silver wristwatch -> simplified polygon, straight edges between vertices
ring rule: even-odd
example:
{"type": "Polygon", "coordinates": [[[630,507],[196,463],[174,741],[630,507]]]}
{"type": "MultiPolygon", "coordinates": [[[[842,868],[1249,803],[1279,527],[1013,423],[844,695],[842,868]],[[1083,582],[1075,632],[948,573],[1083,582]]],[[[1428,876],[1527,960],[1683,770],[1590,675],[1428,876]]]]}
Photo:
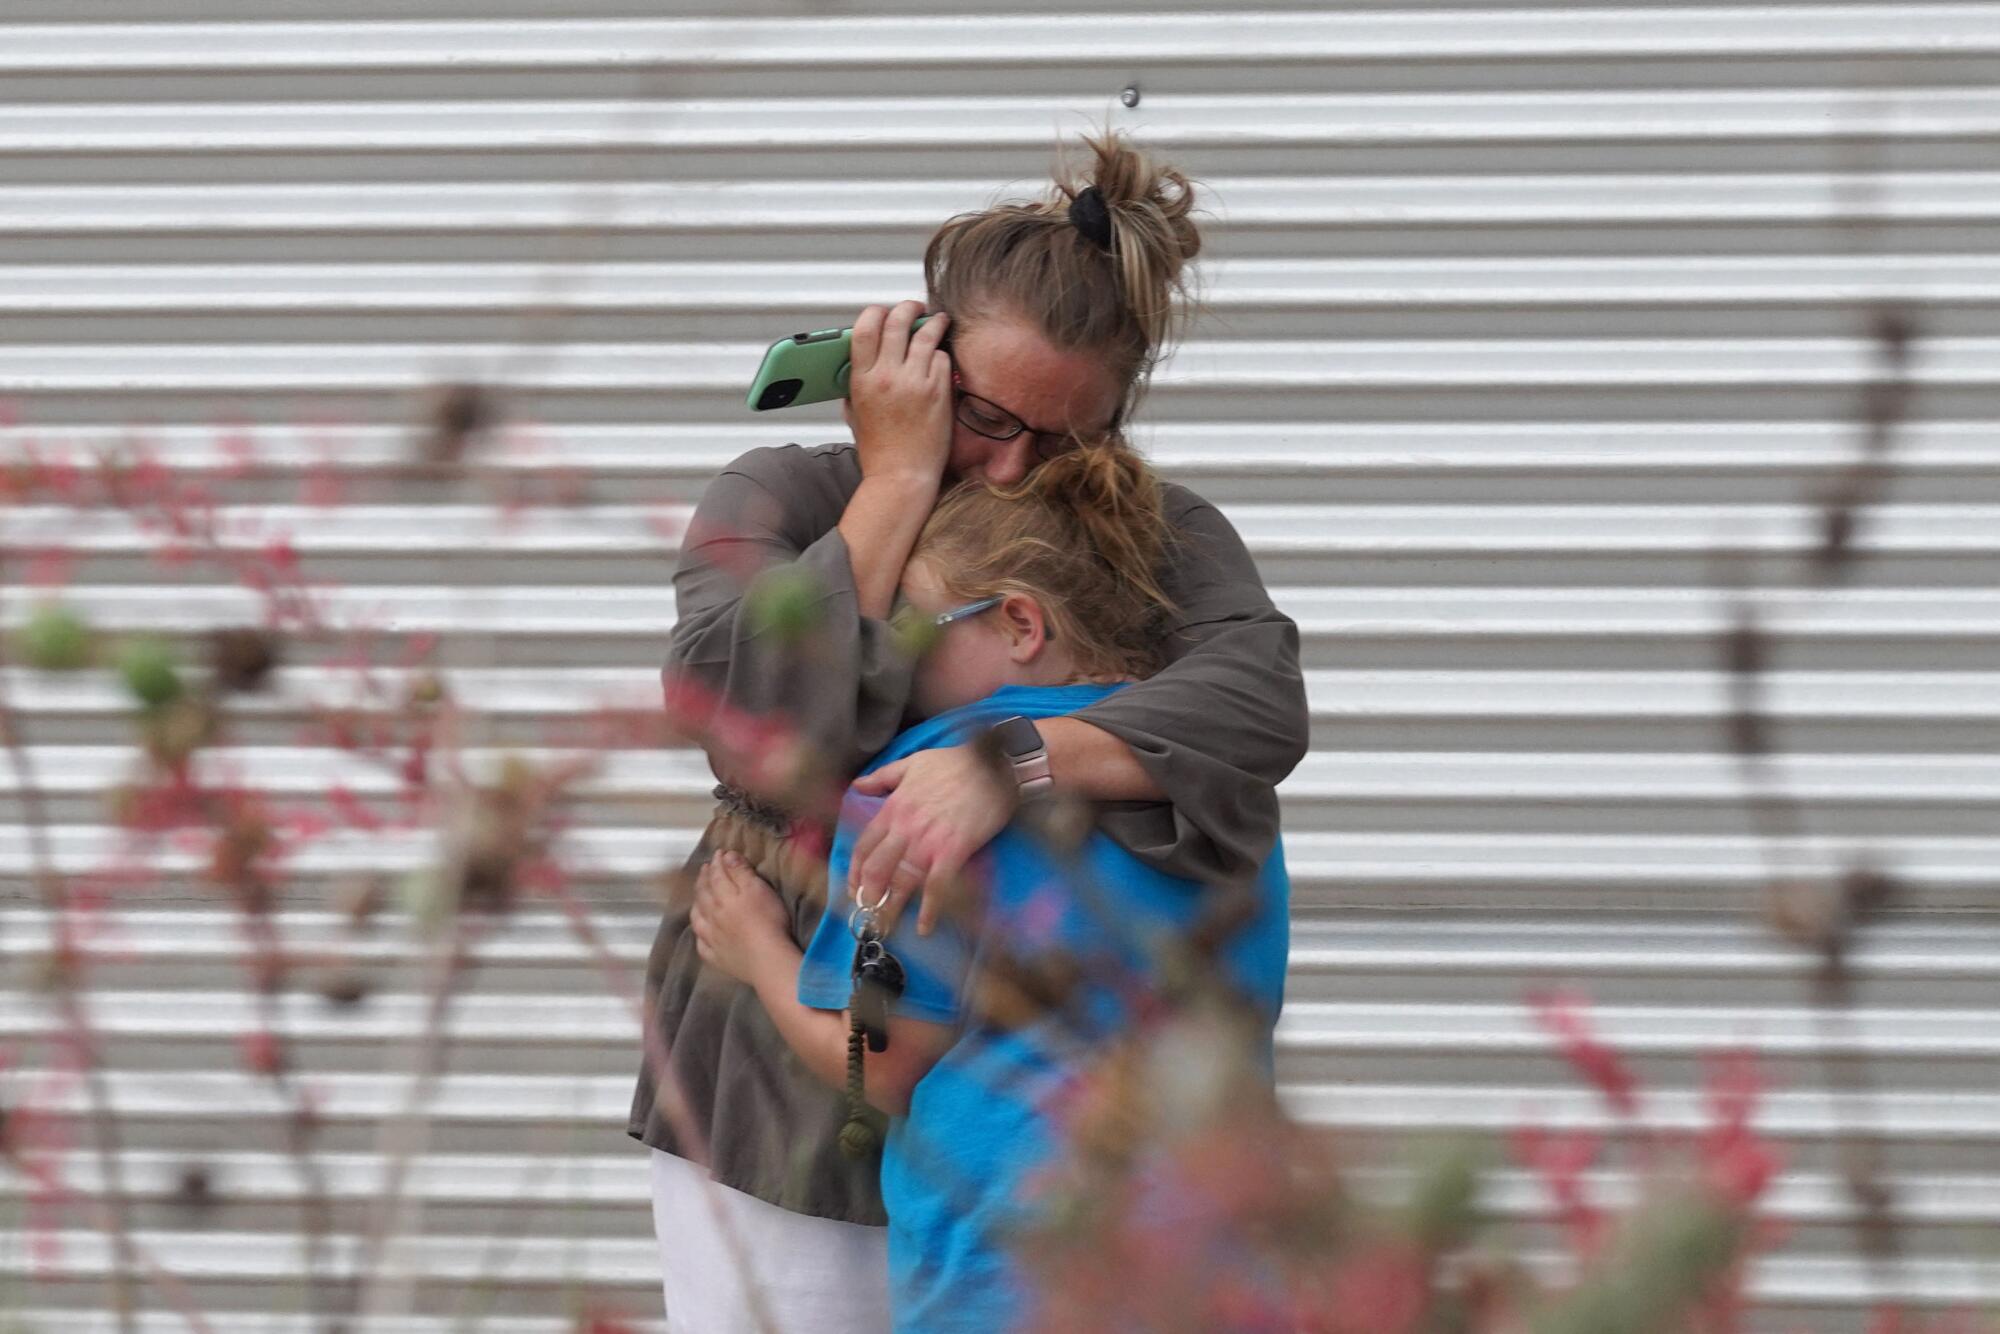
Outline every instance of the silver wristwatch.
{"type": "Polygon", "coordinates": [[[1016,715],[997,723],[990,729],[993,739],[1012,767],[1022,797],[1036,796],[1050,789],[1053,783],[1046,746],[1033,722],[1025,717],[1016,715]]]}

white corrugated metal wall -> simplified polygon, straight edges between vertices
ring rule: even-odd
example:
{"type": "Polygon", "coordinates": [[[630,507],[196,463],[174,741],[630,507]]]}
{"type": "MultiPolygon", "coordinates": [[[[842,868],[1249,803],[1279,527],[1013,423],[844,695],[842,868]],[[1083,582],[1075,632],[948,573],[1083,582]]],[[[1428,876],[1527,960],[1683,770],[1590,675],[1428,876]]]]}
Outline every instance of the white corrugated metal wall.
{"type": "MultiPolygon", "coordinates": [[[[0,391],[21,409],[11,440],[103,441],[145,423],[171,460],[222,485],[243,519],[290,531],[342,610],[437,634],[491,746],[525,742],[612,690],[648,698],[672,610],[656,517],[744,447],[838,434],[831,412],[749,420],[739,394],[763,342],[918,289],[915,257],[934,222],[1046,167],[1053,135],[1108,115],[1213,187],[1209,315],[1151,398],[1143,439],[1162,466],[1225,506],[1306,637],[1315,749],[1285,789],[1300,916],[1283,1073],[1301,1105],[1336,1124],[1426,1134],[1593,1112],[1519,1009],[1533,982],[1579,981],[1653,1085],[1656,1119],[1691,1119],[1698,1057],[1747,1037],[1773,1053],[1768,1125],[1794,1155],[1775,1207],[1793,1231],[1756,1285],[1788,1328],[1847,1328],[1871,1295],[1844,1228],[1815,1054],[1875,1061],[1912,1254],[1894,1282],[1928,1305],[2000,1297],[1990,1239],[2000,1216],[2000,474],[2000,4],[1422,6],[1382,2],[1211,12],[1162,0],[958,15],[895,0],[757,1],[718,21],[650,0],[355,0],[297,8],[240,0],[6,0],[0,46],[0,391]],[[1909,909],[1859,956],[1867,1008],[1853,1034],[1829,1039],[1808,1023],[1805,961],[1759,933],[1753,907],[1764,864],[1727,755],[1710,548],[1751,552],[1764,579],[1797,580],[1815,538],[1806,498],[1859,456],[1866,308],[1879,301],[1916,309],[1918,409],[1848,588],[1778,600],[1770,709],[1811,837],[1787,853],[1814,868],[1866,847],[1910,882],[1909,909]],[[504,523],[478,494],[392,483],[413,389],[442,376],[510,375],[540,436],[504,466],[577,468],[588,508],[504,523]],[[329,518],[298,504],[299,482],[330,457],[359,506],[329,518]],[[232,422],[249,422],[262,471],[232,480],[232,422]]],[[[621,1133],[636,1039],[553,913],[510,929],[464,1008],[420,1169],[422,1330],[477,1309],[526,1334],[592,1296],[657,1315],[642,1158],[621,1133]]],[[[299,1309],[298,1186],[271,1101],[233,1068],[247,1014],[230,915],[180,879],[122,914],[130,953],[100,966],[98,1006],[145,1241],[235,1331],[299,1309]],[[220,1203],[190,1212],[175,1183],[203,1161],[220,1203]]],[[[585,824],[589,897],[618,951],[636,962],[652,929],[647,876],[686,847],[704,804],[698,757],[637,755],[597,785],[585,824]]],[[[415,994],[349,1011],[291,998],[309,1073],[324,1077],[328,1189],[348,1226],[380,1187],[374,1126],[402,1094],[384,1059],[415,1026],[415,994]]],[[[127,762],[109,681],[11,677],[65,866],[95,866],[110,846],[101,796],[127,762]]],[[[185,630],[241,620],[248,596],[155,568],[125,525],[88,525],[75,600],[104,626],[185,630]]],[[[38,1329],[102,1328],[104,1247],[76,1218],[54,1270],[37,1269],[20,1187],[10,1183],[0,1273],[7,1299],[38,1329]]],[[[301,708],[333,670],[303,662],[240,735],[247,772],[283,792],[318,792],[347,766],[296,741],[301,708]]],[[[28,895],[26,837],[0,826],[1,946],[15,965],[0,1027],[24,1040],[50,1024],[28,981],[44,931],[28,895]]],[[[354,869],[415,865],[418,845],[334,840],[305,857],[284,924],[305,940],[334,933],[324,891],[354,869]]],[[[1546,1241],[1534,1192],[1506,1176],[1494,1204],[1546,1241]]],[[[8,541],[34,545],[65,516],[15,509],[8,541]]],[[[366,946],[387,968],[405,949],[392,929],[366,946]]]]}

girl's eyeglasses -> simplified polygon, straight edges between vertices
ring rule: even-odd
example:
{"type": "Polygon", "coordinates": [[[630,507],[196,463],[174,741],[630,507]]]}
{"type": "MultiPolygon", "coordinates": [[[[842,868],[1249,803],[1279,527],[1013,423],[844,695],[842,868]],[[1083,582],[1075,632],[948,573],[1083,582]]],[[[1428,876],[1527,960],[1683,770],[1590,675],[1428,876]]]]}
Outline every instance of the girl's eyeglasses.
{"type": "Polygon", "coordinates": [[[968,603],[936,614],[933,619],[934,626],[942,628],[955,621],[967,618],[997,606],[1004,600],[1004,595],[995,595],[968,603]]]}

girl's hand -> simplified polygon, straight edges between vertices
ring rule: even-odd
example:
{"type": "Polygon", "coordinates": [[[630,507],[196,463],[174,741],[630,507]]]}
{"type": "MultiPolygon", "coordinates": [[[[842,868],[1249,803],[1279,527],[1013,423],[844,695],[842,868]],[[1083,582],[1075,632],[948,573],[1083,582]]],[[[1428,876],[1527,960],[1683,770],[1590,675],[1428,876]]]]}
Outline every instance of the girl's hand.
{"type": "Polygon", "coordinates": [[[889,309],[870,305],[857,317],[851,341],[849,395],[842,410],[856,441],[863,476],[901,476],[939,483],[951,448],[953,413],[950,356],[939,348],[947,327],[947,317],[940,312],[913,334],[911,326],[924,312],[921,302],[904,301],[889,309]]]}
{"type": "Polygon", "coordinates": [[[784,962],[789,954],[795,963],[798,952],[790,936],[787,915],[776,891],[744,863],[739,855],[727,851],[713,856],[698,872],[691,920],[700,960],[741,982],[754,984],[760,970],[784,962]]]}
{"type": "Polygon", "coordinates": [[[969,744],[921,751],[856,780],[852,789],[864,795],[887,795],[887,800],[858,838],[849,863],[849,891],[861,902],[874,903],[888,892],[881,918],[882,930],[889,931],[918,887],[923,889],[917,928],[920,935],[930,934],[958,876],[971,858],[1010,822],[1019,804],[1019,788],[1001,779],[969,744]]]}

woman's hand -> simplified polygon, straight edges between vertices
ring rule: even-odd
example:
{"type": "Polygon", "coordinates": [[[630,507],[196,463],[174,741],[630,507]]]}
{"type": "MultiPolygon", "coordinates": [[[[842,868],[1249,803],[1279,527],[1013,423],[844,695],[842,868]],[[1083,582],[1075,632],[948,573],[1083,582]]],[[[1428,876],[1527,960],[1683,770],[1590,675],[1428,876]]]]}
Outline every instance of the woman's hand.
{"type": "Polygon", "coordinates": [[[698,872],[691,920],[700,960],[740,981],[754,986],[761,970],[784,965],[789,958],[795,968],[798,951],[789,934],[789,921],[777,892],[733,852],[716,853],[698,872]]]}
{"type": "Polygon", "coordinates": [[[921,751],[856,780],[852,788],[863,795],[887,795],[887,801],[859,836],[850,860],[849,888],[859,902],[874,903],[888,891],[880,921],[885,932],[894,925],[912,894],[922,886],[917,932],[929,935],[956,879],[971,857],[1011,821],[1019,802],[1019,787],[1003,780],[970,744],[921,751]]]}
{"type": "Polygon", "coordinates": [[[849,396],[842,410],[856,441],[863,477],[894,476],[925,479],[935,486],[942,477],[952,441],[952,359],[939,347],[947,329],[947,317],[940,312],[913,333],[912,324],[924,313],[922,304],[912,300],[888,308],[869,306],[857,317],[851,342],[849,396]]]}

